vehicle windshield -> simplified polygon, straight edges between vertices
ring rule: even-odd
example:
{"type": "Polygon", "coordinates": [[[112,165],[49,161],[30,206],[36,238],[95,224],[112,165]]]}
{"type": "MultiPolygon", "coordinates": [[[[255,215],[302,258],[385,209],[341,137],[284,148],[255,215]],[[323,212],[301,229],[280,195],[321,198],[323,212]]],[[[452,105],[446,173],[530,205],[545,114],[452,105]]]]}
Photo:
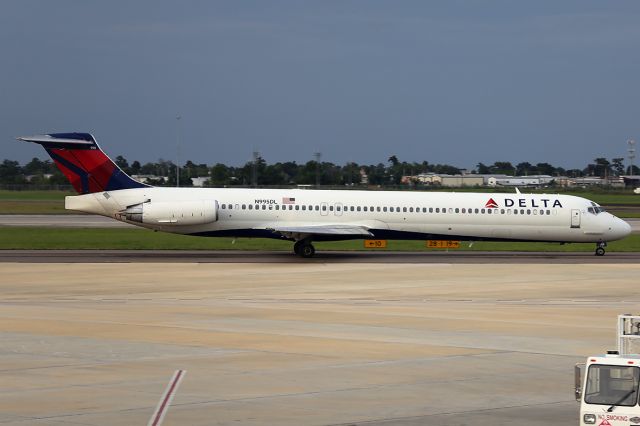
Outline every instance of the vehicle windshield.
{"type": "Polygon", "coordinates": [[[589,404],[597,404],[627,406],[632,406],[636,405],[638,398],[638,388],[640,380],[640,368],[633,366],[597,365],[591,365],[588,371],[585,396],[584,401],[589,404]]]}

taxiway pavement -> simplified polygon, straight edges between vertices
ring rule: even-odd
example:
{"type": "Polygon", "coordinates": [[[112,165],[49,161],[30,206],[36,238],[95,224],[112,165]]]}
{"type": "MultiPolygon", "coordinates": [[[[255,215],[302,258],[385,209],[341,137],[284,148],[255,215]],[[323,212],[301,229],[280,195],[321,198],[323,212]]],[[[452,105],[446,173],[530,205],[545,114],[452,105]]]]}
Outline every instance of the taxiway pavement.
{"type": "Polygon", "coordinates": [[[590,354],[601,353],[615,344],[616,314],[637,311],[640,305],[639,264],[605,264],[593,256],[590,263],[556,265],[508,264],[423,264],[307,262],[281,263],[0,263],[0,425],[65,425],[146,424],[175,369],[188,370],[168,412],[165,425],[355,425],[524,426],[577,424],[577,404],[573,399],[573,365],[590,354]]]}
{"type": "Polygon", "coordinates": [[[29,263],[179,263],[187,262],[198,263],[231,263],[235,264],[258,263],[280,263],[303,264],[345,263],[422,264],[588,264],[640,264],[640,252],[615,252],[596,257],[592,252],[472,252],[468,251],[412,252],[382,251],[319,251],[313,258],[303,259],[287,251],[198,250],[0,250],[0,263],[12,262],[29,263]]]}

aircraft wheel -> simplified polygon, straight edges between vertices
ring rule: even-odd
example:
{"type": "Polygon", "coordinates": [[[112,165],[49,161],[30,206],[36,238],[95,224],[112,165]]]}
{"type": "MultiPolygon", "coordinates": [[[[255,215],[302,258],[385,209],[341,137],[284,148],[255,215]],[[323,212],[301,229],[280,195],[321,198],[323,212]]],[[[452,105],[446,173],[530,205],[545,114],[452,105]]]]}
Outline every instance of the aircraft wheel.
{"type": "Polygon", "coordinates": [[[298,241],[294,243],[293,250],[296,255],[301,255],[301,246],[303,245],[303,241],[298,241]]]}
{"type": "Polygon", "coordinates": [[[601,247],[597,247],[599,248],[596,248],[595,253],[596,256],[604,256],[605,252],[605,249],[601,247]]]}
{"type": "Polygon", "coordinates": [[[313,245],[311,244],[303,244],[300,248],[300,250],[299,255],[304,258],[309,258],[313,257],[315,253],[315,249],[313,245]]]}

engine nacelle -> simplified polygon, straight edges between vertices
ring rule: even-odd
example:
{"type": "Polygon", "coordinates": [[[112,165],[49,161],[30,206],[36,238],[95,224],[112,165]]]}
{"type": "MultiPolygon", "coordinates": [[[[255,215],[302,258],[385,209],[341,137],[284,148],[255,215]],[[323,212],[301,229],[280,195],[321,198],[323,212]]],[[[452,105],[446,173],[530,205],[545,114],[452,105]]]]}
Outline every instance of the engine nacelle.
{"type": "Polygon", "coordinates": [[[214,200],[199,200],[197,201],[153,202],[146,202],[129,206],[122,212],[124,216],[127,220],[147,224],[170,225],[200,225],[210,223],[217,221],[218,202],[214,200]]]}

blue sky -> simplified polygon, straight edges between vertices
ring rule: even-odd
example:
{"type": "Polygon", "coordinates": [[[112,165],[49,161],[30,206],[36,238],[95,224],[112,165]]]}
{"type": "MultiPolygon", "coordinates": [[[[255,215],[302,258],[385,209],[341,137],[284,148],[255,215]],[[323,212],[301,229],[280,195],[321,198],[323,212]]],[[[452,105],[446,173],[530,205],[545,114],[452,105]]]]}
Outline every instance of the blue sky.
{"type": "Polygon", "coordinates": [[[450,164],[469,168],[482,161],[546,162],[567,167],[582,167],[596,157],[624,157],[628,137],[640,138],[640,2],[636,1],[296,1],[146,1],[128,2],[7,0],[0,3],[0,51],[3,57],[0,75],[0,157],[27,161],[34,156],[47,157],[40,147],[13,141],[15,136],[51,132],[84,131],[93,133],[108,154],[142,162],[176,158],[176,115],[180,115],[181,161],[244,164],[257,149],[267,161],[309,161],[318,150],[328,162],[384,163],[394,153],[400,160],[450,164]]]}

